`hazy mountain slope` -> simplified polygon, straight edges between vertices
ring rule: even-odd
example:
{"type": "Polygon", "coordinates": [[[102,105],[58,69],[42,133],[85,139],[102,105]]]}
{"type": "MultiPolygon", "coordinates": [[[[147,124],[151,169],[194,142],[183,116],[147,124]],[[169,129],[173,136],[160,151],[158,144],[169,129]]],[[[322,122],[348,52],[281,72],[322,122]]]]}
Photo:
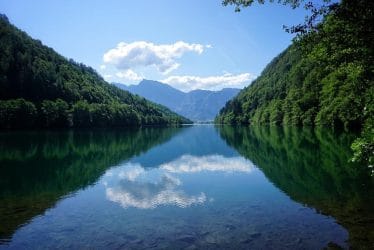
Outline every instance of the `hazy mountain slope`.
{"type": "Polygon", "coordinates": [[[121,84],[113,83],[118,87],[129,91],[134,94],[137,94],[152,101],[163,105],[169,108],[175,112],[192,120],[197,121],[206,121],[213,120],[218,113],[219,110],[224,106],[226,102],[237,94],[241,90],[232,88],[227,88],[220,91],[196,90],[186,93],[178,90],[166,84],[160,82],[147,80],[143,80],[137,85],[132,85],[128,86],[121,84]]]}
{"type": "Polygon", "coordinates": [[[146,98],[156,103],[159,103],[168,107],[173,110],[179,105],[177,105],[184,97],[185,93],[178,90],[166,84],[160,82],[149,80],[143,80],[137,85],[133,85],[127,86],[123,84],[113,84],[117,87],[146,98]]]}
{"type": "Polygon", "coordinates": [[[67,59],[57,53],[52,49],[42,44],[39,40],[35,40],[22,31],[10,24],[6,16],[0,14],[0,128],[47,127],[101,127],[122,126],[146,124],[162,124],[188,122],[188,121],[165,108],[133,95],[128,92],[119,89],[103,80],[101,76],[96,73],[94,69],[67,59]]]}

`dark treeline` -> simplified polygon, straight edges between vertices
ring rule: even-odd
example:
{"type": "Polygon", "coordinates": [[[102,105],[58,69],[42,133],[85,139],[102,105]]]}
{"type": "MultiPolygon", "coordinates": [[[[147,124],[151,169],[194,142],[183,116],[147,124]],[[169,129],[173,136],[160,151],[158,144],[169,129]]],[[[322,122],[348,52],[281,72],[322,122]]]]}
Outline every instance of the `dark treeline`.
{"type": "Polygon", "coordinates": [[[374,2],[367,0],[344,0],[339,4],[334,6],[324,20],[316,28],[297,38],[292,45],[273,60],[252,84],[240,92],[238,96],[227,103],[215,120],[220,123],[235,124],[283,124],[301,126],[326,126],[332,128],[343,128],[347,130],[363,129],[362,138],[356,141],[351,147],[357,152],[354,159],[374,163],[373,151],[374,147],[374,83],[373,79],[374,65],[374,30],[374,2]]]}
{"type": "Polygon", "coordinates": [[[253,162],[266,176],[276,186],[296,201],[314,208],[321,213],[333,216],[343,226],[349,231],[349,242],[351,249],[372,249],[374,242],[374,233],[372,208],[374,204],[374,184],[373,179],[370,175],[371,170],[349,161],[352,156],[350,145],[355,138],[355,134],[339,133],[325,129],[319,129],[271,126],[260,126],[240,127],[225,126],[217,128],[222,138],[242,155],[253,162]]]}
{"type": "Polygon", "coordinates": [[[52,49],[45,46],[39,41],[33,39],[23,32],[10,24],[6,16],[0,14],[0,128],[31,128],[78,127],[109,127],[130,126],[148,124],[188,123],[188,120],[159,105],[150,102],[140,97],[131,94],[105,82],[92,68],[65,58],[58,54],[52,49]]]}

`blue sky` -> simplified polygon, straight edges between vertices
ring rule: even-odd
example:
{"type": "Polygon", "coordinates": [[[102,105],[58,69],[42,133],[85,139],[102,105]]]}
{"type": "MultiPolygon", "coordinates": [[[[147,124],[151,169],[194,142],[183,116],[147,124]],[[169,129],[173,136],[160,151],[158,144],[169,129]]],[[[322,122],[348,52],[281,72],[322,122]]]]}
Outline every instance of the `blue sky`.
{"type": "Polygon", "coordinates": [[[277,4],[254,5],[250,8],[244,9],[239,13],[235,13],[232,6],[223,7],[220,0],[138,0],[134,1],[116,0],[0,0],[0,12],[6,14],[12,23],[64,56],[93,67],[110,82],[118,82],[128,84],[136,84],[143,78],[163,81],[183,91],[188,91],[196,88],[217,90],[226,87],[243,87],[249,84],[273,58],[290,44],[293,37],[282,29],[282,24],[289,25],[301,23],[306,15],[305,10],[301,8],[293,10],[289,7],[277,4]]]}

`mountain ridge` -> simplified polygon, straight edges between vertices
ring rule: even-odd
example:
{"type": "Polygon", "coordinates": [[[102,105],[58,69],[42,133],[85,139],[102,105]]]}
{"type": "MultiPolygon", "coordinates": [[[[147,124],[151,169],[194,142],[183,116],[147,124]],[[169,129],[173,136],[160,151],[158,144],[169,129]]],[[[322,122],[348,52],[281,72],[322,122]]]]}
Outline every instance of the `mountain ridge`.
{"type": "Polygon", "coordinates": [[[212,121],[227,101],[239,93],[240,89],[232,88],[224,88],[219,91],[215,91],[199,89],[193,90],[186,92],[181,91],[167,84],[157,81],[144,79],[136,85],[127,85],[120,83],[112,83],[117,87],[138,95],[165,106],[177,113],[185,117],[194,121],[212,121]]]}

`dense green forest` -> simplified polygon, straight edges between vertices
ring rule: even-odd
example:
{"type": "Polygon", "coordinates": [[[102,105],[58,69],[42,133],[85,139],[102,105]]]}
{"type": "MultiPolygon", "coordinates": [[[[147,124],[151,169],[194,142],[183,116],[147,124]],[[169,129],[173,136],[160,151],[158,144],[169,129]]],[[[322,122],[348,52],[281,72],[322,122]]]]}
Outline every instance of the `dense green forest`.
{"type": "Polygon", "coordinates": [[[236,97],[228,102],[216,118],[216,122],[231,124],[283,124],[301,126],[324,126],[349,130],[363,130],[361,138],[356,140],[351,147],[355,150],[354,160],[360,160],[373,164],[374,138],[374,83],[373,79],[374,67],[374,31],[374,2],[367,0],[343,0],[338,4],[334,4],[321,22],[313,29],[298,35],[293,44],[273,60],[253,83],[240,92],[236,97]]]}
{"type": "Polygon", "coordinates": [[[352,133],[343,133],[326,129],[301,128],[286,126],[253,126],[249,127],[241,126],[216,126],[222,138],[242,155],[252,161],[266,176],[273,184],[288,195],[294,200],[307,206],[315,208],[318,212],[332,216],[349,231],[349,244],[352,249],[372,249],[374,242],[374,215],[372,211],[374,200],[374,180],[370,176],[369,169],[360,167],[360,164],[350,162],[351,153],[350,146],[356,135],[352,133]]]}
{"type": "Polygon", "coordinates": [[[140,97],[131,94],[105,82],[101,76],[97,74],[95,70],[80,63],[69,60],[58,54],[52,49],[45,46],[39,41],[33,39],[10,23],[5,15],[0,15],[0,128],[35,128],[78,127],[112,127],[180,123],[186,123],[190,121],[172,112],[163,106],[152,103],[140,97]]]}

